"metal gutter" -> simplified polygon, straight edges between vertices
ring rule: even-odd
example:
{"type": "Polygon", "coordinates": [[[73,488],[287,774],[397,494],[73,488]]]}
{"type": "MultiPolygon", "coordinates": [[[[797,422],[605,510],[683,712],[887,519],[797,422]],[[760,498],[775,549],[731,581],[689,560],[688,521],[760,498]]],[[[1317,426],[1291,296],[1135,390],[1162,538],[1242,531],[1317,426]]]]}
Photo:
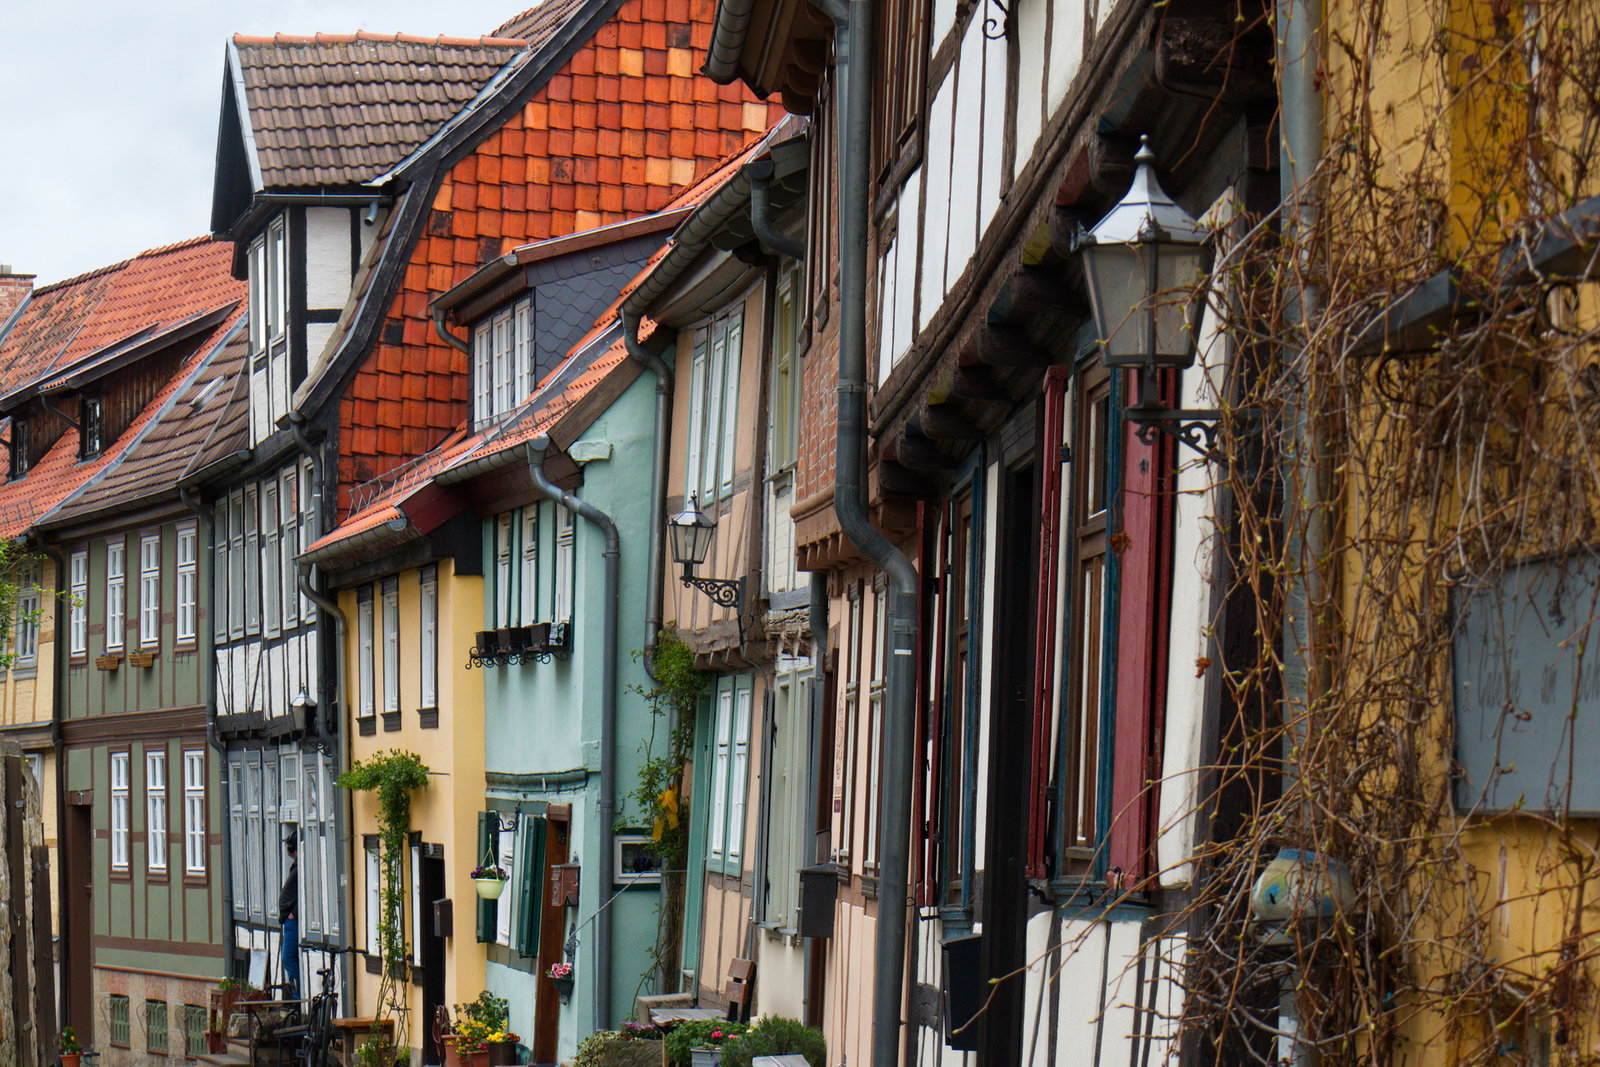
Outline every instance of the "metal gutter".
{"type": "Polygon", "coordinates": [[[720,0],[712,25],[712,36],[701,72],[717,84],[730,84],[739,77],[738,63],[748,36],[756,0],[720,0]]]}
{"type": "Polygon", "coordinates": [[[771,217],[771,183],[775,169],[773,162],[768,158],[753,161],[742,168],[749,180],[750,196],[751,222],[758,239],[766,250],[802,262],[806,259],[806,244],[791,237],[777,228],[771,217]]]}
{"type": "Polygon", "coordinates": [[[595,858],[598,910],[595,914],[595,986],[593,994],[593,1030],[609,1029],[611,988],[611,899],[613,880],[613,824],[615,816],[615,755],[617,722],[618,656],[618,622],[620,602],[620,535],[612,519],[590,503],[562,489],[549,479],[542,467],[551,441],[543,434],[529,442],[526,451],[528,472],[538,493],[598,528],[604,536],[602,606],[603,610],[601,654],[598,825],[601,839],[599,855],[595,858]]]}

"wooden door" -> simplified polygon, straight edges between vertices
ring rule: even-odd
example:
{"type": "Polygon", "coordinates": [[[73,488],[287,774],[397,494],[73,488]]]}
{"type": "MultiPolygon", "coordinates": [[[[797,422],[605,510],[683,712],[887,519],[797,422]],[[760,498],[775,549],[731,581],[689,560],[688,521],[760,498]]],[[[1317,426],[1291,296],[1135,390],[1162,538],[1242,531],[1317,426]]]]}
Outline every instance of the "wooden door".
{"type": "Polygon", "coordinates": [[[566,862],[569,854],[570,818],[567,807],[552,805],[547,813],[544,872],[540,882],[542,889],[540,903],[541,915],[534,1024],[530,1047],[532,1064],[556,1064],[560,1005],[554,985],[548,977],[550,966],[564,960],[564,943],[566,931],[565,907],[553,904],[551,899],[552,867],[566,862]]]}
{"type": "Polygon", "coordinates": [[[92,806],[88,800],[68,800],[63,853],[64,860],[61,935],[66,944],[64,957],[66,964],[66,1024],[74,1027],[81,1042],[91,1044],[94,1032],[92,969],[93,896],[92,842],[93,838],[92,806]]]}

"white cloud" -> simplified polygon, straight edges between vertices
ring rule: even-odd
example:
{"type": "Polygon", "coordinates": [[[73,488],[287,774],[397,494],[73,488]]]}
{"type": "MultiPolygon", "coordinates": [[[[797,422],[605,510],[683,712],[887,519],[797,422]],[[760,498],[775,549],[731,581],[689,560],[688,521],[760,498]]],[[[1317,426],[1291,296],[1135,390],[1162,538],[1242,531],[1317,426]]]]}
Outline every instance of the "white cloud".
{"type": "Polygon", "coordinates": [[[0,261],[47,284],[207,231],[225,44],[232,33],[399,32],[421,35],[481,36],[533,3],[480,0],[337,0],[156,0],[142,5],[100,0],[74,4],[32,0],[0,0],[0,71],[5,72],[0,118],[0,261]]]}

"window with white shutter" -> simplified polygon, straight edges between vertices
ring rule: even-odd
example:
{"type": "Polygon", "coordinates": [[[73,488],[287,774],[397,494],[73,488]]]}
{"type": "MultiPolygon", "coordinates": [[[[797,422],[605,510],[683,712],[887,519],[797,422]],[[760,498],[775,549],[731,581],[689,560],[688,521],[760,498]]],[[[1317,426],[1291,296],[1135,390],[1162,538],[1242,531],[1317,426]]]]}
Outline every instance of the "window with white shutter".
{"type": "Polygon", "coordinates": [[[159,533],[142,536],[140,540],[140,564],[139,643],[141,648],[150,648],[159,644],[161,587],[160,571],[161,539],[159,533]]]}
{"type": "Polygon", "coordinates": [[[384,710],[388,713],[398,713],[400,709],[399,614],[399,604],[398,579],[391,578],[382,582],[382,615],[384,671],[384,710]]]}
{"type": "Polygon", "coordinates": [[[360,717],[372,717],[376,712],[375,690],[376,686],[374,650],[374,607],[372,591],[369,587],[360,590],[358,606],[358,708],[360,717]]]}
{"type": "Polygon", "coordinates": [[[165,874],[168,868],[166,752],[146,752],[146,851],[148,871],[153,874],[165,874]]]}
{"type": "Polygon", "coordinates": [[[419,585],[420,644],[419,654],[420,707],[426,709],[438,708],[438,586],[436,569],[431,566],[421,569],[419,585]]]}
{"type": "Polygon", "coordinates": [[[129,752],[110,753],[110,864],[114,871],[126,871],[129,867],[130,802],[129,793],[129,752]]]}
{"type": "Polygon", "coordinates": [[[84,550],[72,552],[69,565],[69,651],[72,656],[83,656],[87,655],[88,595],[88,553],[84,550]]]}
{"type": "Polygon", "coordinates": [[[184,751],[184,816],[185,874],[192,876],[204,876],[207,871],[206,753],[197,749],[184,751]]]}
{"type": "Polygon", "coordinates": [[[178,525],[176,533],[176,595],[175,640],[179,643],[194,643],[197,639],[198,588],[197,561],[197,530],[194,522],[178,525]]]}
{"type": "Polygon", "coordinates": [[[121,650],[124,646],[125,616],[125,542],[112,540],[107,543],[106,609],[105,614],[105,646],[108,652],[121,650]]]}

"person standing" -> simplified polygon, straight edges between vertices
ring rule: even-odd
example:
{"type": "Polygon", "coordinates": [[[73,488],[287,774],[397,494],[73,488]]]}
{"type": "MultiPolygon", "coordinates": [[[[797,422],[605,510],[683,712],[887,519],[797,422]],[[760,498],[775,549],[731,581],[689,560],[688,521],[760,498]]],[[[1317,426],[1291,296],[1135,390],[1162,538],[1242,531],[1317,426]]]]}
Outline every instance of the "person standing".
{"type": "Polygon", "coordinates": [[[278,915],[282,933],[281,958],[285,982],[285,1000],[298,1000],[300,969],[297,907],[298,897],[297,835],[292,830],[285,840],[284,846],[290,860],[290,868],[281,890],[278,905],[278,915]]]}

